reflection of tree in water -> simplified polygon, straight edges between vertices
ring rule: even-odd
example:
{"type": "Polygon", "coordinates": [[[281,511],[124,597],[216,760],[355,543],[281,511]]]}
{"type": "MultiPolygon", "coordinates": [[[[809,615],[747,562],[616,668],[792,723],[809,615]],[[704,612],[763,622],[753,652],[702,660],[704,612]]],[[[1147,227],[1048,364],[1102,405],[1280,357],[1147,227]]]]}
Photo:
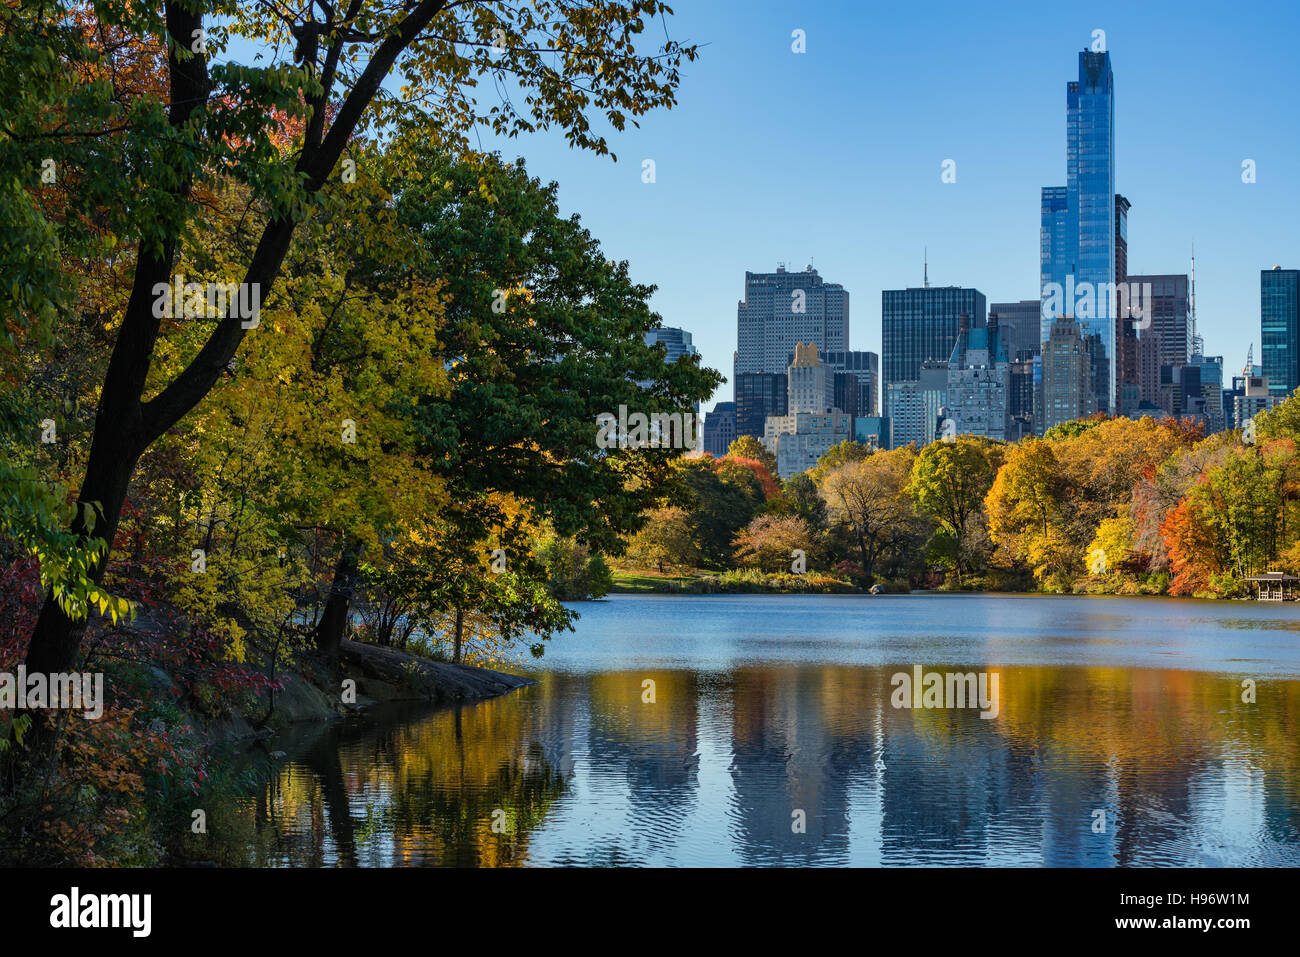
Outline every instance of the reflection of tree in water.
{"type": "Polygon", "coordinates": [[[543,821],[550,809],[565,790],[565,780],[545,758],[540,744],[533,743],[526,758],[511,760],[497,767],[488,781],[486,788],[454,792],[440,789],[427,792],[426,818],[432,822],[437,859],[428,862],[452,866],[494,866],[526,863],[529,836],[543,821]],[[500,818],[505,832],[497,833],[492,830],[493,814],[499,810],[505,812],[500,818]]]}
{"type": "Polygon", "coordinates": [[[1232,676],[1152,669],[1031,667],[1001,668],[1001,713],[987,721],[971,709],[894,709],[890,704],[892,668],[803,667],[738,668],[720,690],[709,691],[692,672],[657,675],[658,701],[641,703],[641,673],[554,676],[523,693],[452,710],[309,729],[274,744],[293,756],[249,806],[260,828],[240,843],[254,863],[489,866],[528,863],[531,841],[568,788],[572,754],[582,754],[584,780],[594,789],[591,813],[558,818],[552,863],[617,865],[646,862],[648,847],[671,858],[729,838],[742,863],[838,863],[859,859],[849,840],[852,819],[880,827],[865,843],[887,863],[1033,863],[1089,865],[1293,860],[1300,838],[1300,757],[1294,744],[1300,725],[1300,681],[1260,680],[1258,705],[1240,703],[1240,680],[1232,676]],[[700,817],[701,834],[690,826],[700,802],[699,754],[730,764],[725,806],[700,817]],[[623,810],[610,832],[593,826],[606,795],[623,810]],[[791,832],[791,809],[807,811],[807,834],[791,832]],[[1108,811],[1105,834],[1090,830],[1096,807],[1108,811]],[[492,831],[493,811],[504,811],[505,834],[492,831]]]}
{"type": "MultiPolygon", "coordinates": [[[[1201,844],[1196,819],[1215,809],[1210,801],[1236,778],[1228,763],[1255,767],[1264,780],[1263,789],[1271,835],[1282,846],[1296,842],[1297,754],[1293,742],[1300,715],[1300,682],[1267,682],[1267,701],[1261,708],[1241,703],[1238,679],[1227,675],[1186,671],[1115,668],[1022,667],[1002,670],[1002,713],[990,722],[950,719],[944,711],[898,712],[899,729],[928,727],[936,744],[962,726],[995,732],[1011,778],[989,782],[991,821],[997,822],[1004,839],[1017,832],[1016,840],[1050,866],[1161,863],[1190,859],[1211,862],[1201,844]],[[1093,809],[1106,811],[1106,832],[1092,832],[1093,809]],[[1212,785],[1197,793],[1197,784],[1212,785]]],[[[935,750],[929,761],[949,751],[952,765],[986,754],[990,745],[970,747],[956,738],[935,750]]],[[[889,783],[906,795],[918,788],[891,772],[889,783]]],[[[898,833],[907,845],[906,827],[898,833]]],[[[911,813],[899,806],[894,815],[911,813]]]]}
{"type": "Polygon", "coordinates": [[[252,810],[259,828],[250,863],[335,864],[341,866],[492,866],[526,861],[529,837],[565,790],[565,779],[532,732],[520,709],[501,699],[427,714],[415,720],[401,715],[376,723],[348,722],[297,736],[280,744],[292,753],[291,763],[254,797],[252,810]]]}

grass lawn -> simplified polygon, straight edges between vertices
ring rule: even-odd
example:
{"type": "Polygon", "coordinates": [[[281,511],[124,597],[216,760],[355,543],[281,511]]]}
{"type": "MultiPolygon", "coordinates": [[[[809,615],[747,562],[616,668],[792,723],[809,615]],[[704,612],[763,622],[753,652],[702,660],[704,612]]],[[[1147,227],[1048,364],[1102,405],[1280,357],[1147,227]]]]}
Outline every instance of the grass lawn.
{"type": "Polygon", "coordinates": [[[612,569],[613,583],[610,593],[631,593],[676,591],[687,587],[700,576],[696,574],[684,575],[661,574],[653,570],[639,569],[612,569]]]}

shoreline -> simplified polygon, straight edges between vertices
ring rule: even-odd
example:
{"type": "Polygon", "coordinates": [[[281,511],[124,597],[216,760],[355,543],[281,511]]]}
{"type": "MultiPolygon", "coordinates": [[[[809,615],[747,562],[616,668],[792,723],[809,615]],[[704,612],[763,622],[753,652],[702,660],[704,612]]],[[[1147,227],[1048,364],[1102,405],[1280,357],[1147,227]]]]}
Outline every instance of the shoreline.
{"type": "Polygon", "coordinates": [[[285,686],[276,692],[267,692],[257,698],[257,708],[266,712],[262,715],[233,710],[206,723],[208,747],[246,747],[272,739],[295,727],[315,723],[329,723],[395,704],[425,704],[436,708],[491,699],[536,683],[536,679],[466,664],[433,661],[405,651],[344,639],[340,648],[337,690],[333,689],[328,667],[318,660],[304,660],[298,668],[276,674],[285,686]],[[349,680],[355,685],[344,689],[349,680]]]}
{"type": "Polygon", "coordinates": [[[1123,594],[1111,592],[1004,591],[981,589],[960,590],[954,589],[917,589],[889,591],[874,593],[863,590],[842,591],[820,590],[797,591],[774,588],[768,590],[746,589],[718,589],[698,590],[676,587],[648,588],[630,588],[614,586],[602,598],[574,599],[574,603],[603,600],[614,595],[658,595],[690,597],[779,596],[794,598],[809,597],[857,597],[870,598],[936,596],[977,596],[1002,597],[1159,599],[1182,602],[1248,603],[1283,606],[1300,602],[1262,602],[1252,597],[1232,597],[1220,598],[1158,593],[1143,593],[1123,594]]]}

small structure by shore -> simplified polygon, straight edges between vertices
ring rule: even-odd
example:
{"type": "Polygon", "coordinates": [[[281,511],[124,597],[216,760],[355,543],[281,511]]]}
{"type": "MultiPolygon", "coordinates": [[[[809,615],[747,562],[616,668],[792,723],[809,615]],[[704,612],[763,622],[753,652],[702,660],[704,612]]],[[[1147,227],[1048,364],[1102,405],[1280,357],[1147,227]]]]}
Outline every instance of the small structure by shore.
{"type": "Polygon", "coordinates": [[[1247,581],[1256,582],[1258,590],[1258,601],[1293,601],[1300,597],[1300,578],[1278,571],[1270,571],[1260,575],[1246,577],[1247,581]]]}

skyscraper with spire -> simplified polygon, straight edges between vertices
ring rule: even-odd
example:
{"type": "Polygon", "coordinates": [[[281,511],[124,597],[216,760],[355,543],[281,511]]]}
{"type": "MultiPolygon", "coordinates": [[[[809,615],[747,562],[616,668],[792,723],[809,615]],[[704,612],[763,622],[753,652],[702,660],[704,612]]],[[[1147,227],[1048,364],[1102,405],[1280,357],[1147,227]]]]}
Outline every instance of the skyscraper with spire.
{"type": "Polygon", "coordinates": [[[882,382],[886,396],[890,384],[919,380],[922,364],[928,360],[947,362],[956,343],[961,318],[964,314],[971,326],[983,326],[987,317],[986,295],[976,289],[953,286],[930,286],[928,282],[928,264],[925,264],[922,287],[882,291],[882,382]]]}

